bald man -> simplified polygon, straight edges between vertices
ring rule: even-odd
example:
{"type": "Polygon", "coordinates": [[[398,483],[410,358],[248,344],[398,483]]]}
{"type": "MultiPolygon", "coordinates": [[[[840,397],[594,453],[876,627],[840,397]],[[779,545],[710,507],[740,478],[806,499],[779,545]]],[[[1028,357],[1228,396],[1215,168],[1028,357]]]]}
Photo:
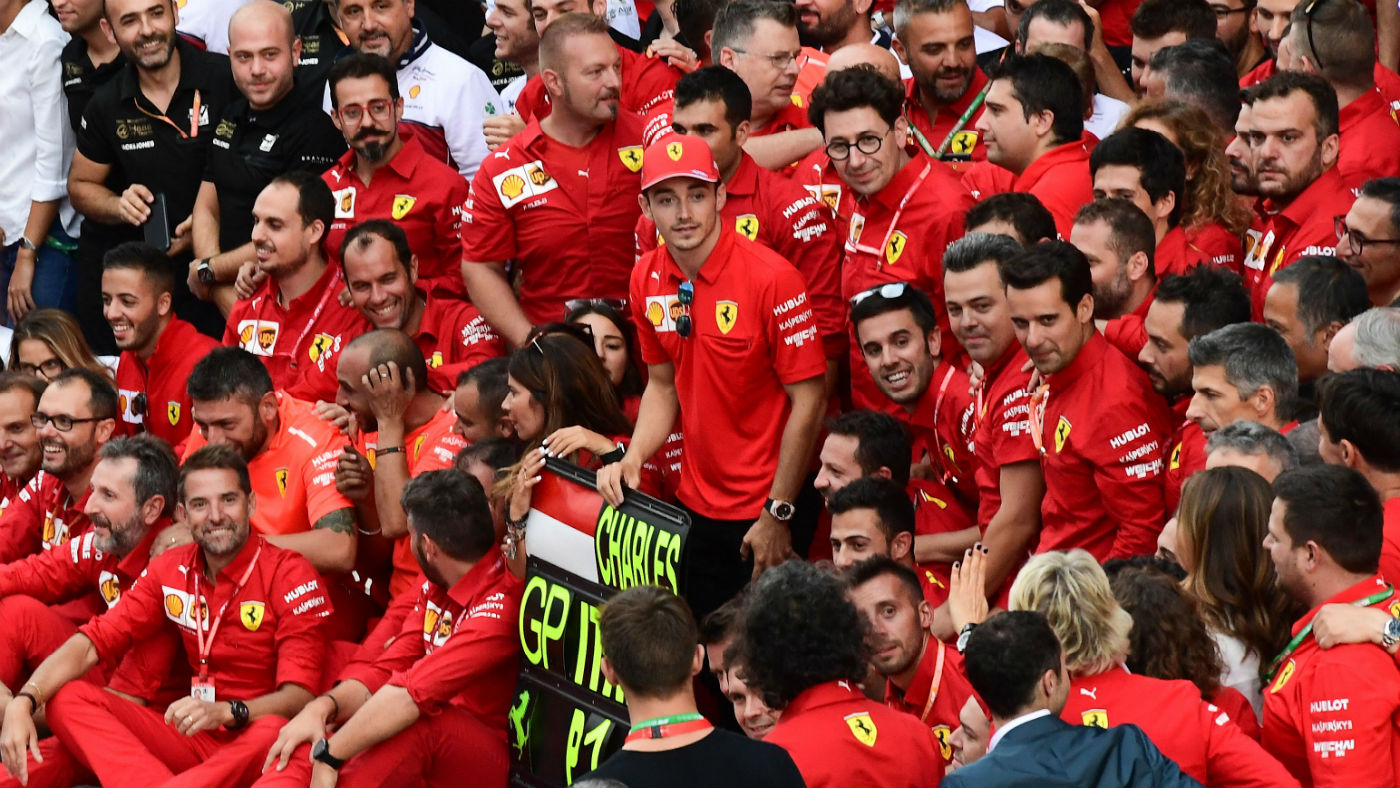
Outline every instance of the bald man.
{"type": "Polygon", "coordinates": [[[827,73],[830,74],[857,65],[864,64],[873,66],[879,73],[896,82],[901,81],[899,64],[895,55],[889,50],[867,42],[845,45],[831,55],[827,64],[827,73]]]}
{"type": "Polygon", "coordinates": [[[253,201],[276,175],[297,169],[321,173],[345,151],[344,139],[314,98],[299,90],[295,70],[303,46],[295,34],[291,13],[274,0],[254,0],[236,11],[229,23],[229,52],[233,77],[242,97],[233,101],[211,140],[206,168],[193,212],[194,259],[189,265],[188,280],[191,291],[205,300],[213,300],[226,316],[236,298],[232,285],[242,264],[255,260],[251,237],[253,201]]]}
{"type": "Polygon", "coordinates": [[[410,335],[396,329],[378,329],[356,337],[343,349],[337,366],[338,388],[335,403],[353,416],[352,439],[359,433],[354,447],[346,446],[338,462],[335,476],[338,489],[355,503],[357,515],[367,531],[381,529],[384,537],[395,541],[390,594],[396,596],[410,589],[420,569],[409,545],[407,522],[399,499],[409,479],[427,471],[450,468],[457,453],[467,444],[452,430],[457,418],[446,397],[427,387],[428,369],[422,352],[410,335]]]}

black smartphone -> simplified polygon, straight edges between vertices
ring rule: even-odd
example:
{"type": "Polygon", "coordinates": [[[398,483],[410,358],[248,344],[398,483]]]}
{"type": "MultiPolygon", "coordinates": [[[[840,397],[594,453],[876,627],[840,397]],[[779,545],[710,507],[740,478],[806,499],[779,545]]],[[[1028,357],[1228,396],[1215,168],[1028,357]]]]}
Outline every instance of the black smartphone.
{"type": "Polygon", "coordinates": [[[150,205],[151,213],[143,227],[145,242],[163,251],[167,251],[171,245],[171,231],[168,218],[166,198],[164,193],[155,193],[153,201],[150,205]]]}

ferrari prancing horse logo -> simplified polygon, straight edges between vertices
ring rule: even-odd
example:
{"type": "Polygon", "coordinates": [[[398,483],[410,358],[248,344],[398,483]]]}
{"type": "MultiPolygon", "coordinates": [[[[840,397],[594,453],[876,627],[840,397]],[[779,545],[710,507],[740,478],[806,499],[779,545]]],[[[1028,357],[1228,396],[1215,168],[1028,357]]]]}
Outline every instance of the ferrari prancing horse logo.
{"type": "Polygon", "coordinates": [[[732,329],[737,321],[738,311],[738,306],[736,302],[731,300],[716,301],[715,313],[716,321],[718,327],[723,334],[727,335],[732,329]]]}

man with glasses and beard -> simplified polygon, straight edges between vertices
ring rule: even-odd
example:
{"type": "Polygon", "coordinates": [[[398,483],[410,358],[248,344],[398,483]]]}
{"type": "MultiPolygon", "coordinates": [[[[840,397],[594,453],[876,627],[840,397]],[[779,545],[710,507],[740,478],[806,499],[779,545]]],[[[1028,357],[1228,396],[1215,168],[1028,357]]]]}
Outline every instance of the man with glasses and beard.
{"type": "Polygon", "coordinates": [[[86,368],[76,367],[62,371],[46,388],[31,419],[39,435],[42,452],[40,471],[0,516],[0,565],[61,546],[71,538],[88,530],[89,522],[84,511],[90,491],[90,478],[97,461],[98,450],[112,437],[118,413],[118,395],[106,378],[86,368]]]}

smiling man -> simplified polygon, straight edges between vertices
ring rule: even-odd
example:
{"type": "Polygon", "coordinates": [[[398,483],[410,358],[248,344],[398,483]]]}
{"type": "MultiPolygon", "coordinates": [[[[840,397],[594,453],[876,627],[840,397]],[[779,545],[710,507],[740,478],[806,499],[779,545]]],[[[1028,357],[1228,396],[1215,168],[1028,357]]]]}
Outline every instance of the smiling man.
{"type": "Polygon", "coordinates": [[[12,371],[0,372],[0,517],[39,470],[42,452],[38,432],[30,420],[47,385],[41,378],[12,371]]]}

